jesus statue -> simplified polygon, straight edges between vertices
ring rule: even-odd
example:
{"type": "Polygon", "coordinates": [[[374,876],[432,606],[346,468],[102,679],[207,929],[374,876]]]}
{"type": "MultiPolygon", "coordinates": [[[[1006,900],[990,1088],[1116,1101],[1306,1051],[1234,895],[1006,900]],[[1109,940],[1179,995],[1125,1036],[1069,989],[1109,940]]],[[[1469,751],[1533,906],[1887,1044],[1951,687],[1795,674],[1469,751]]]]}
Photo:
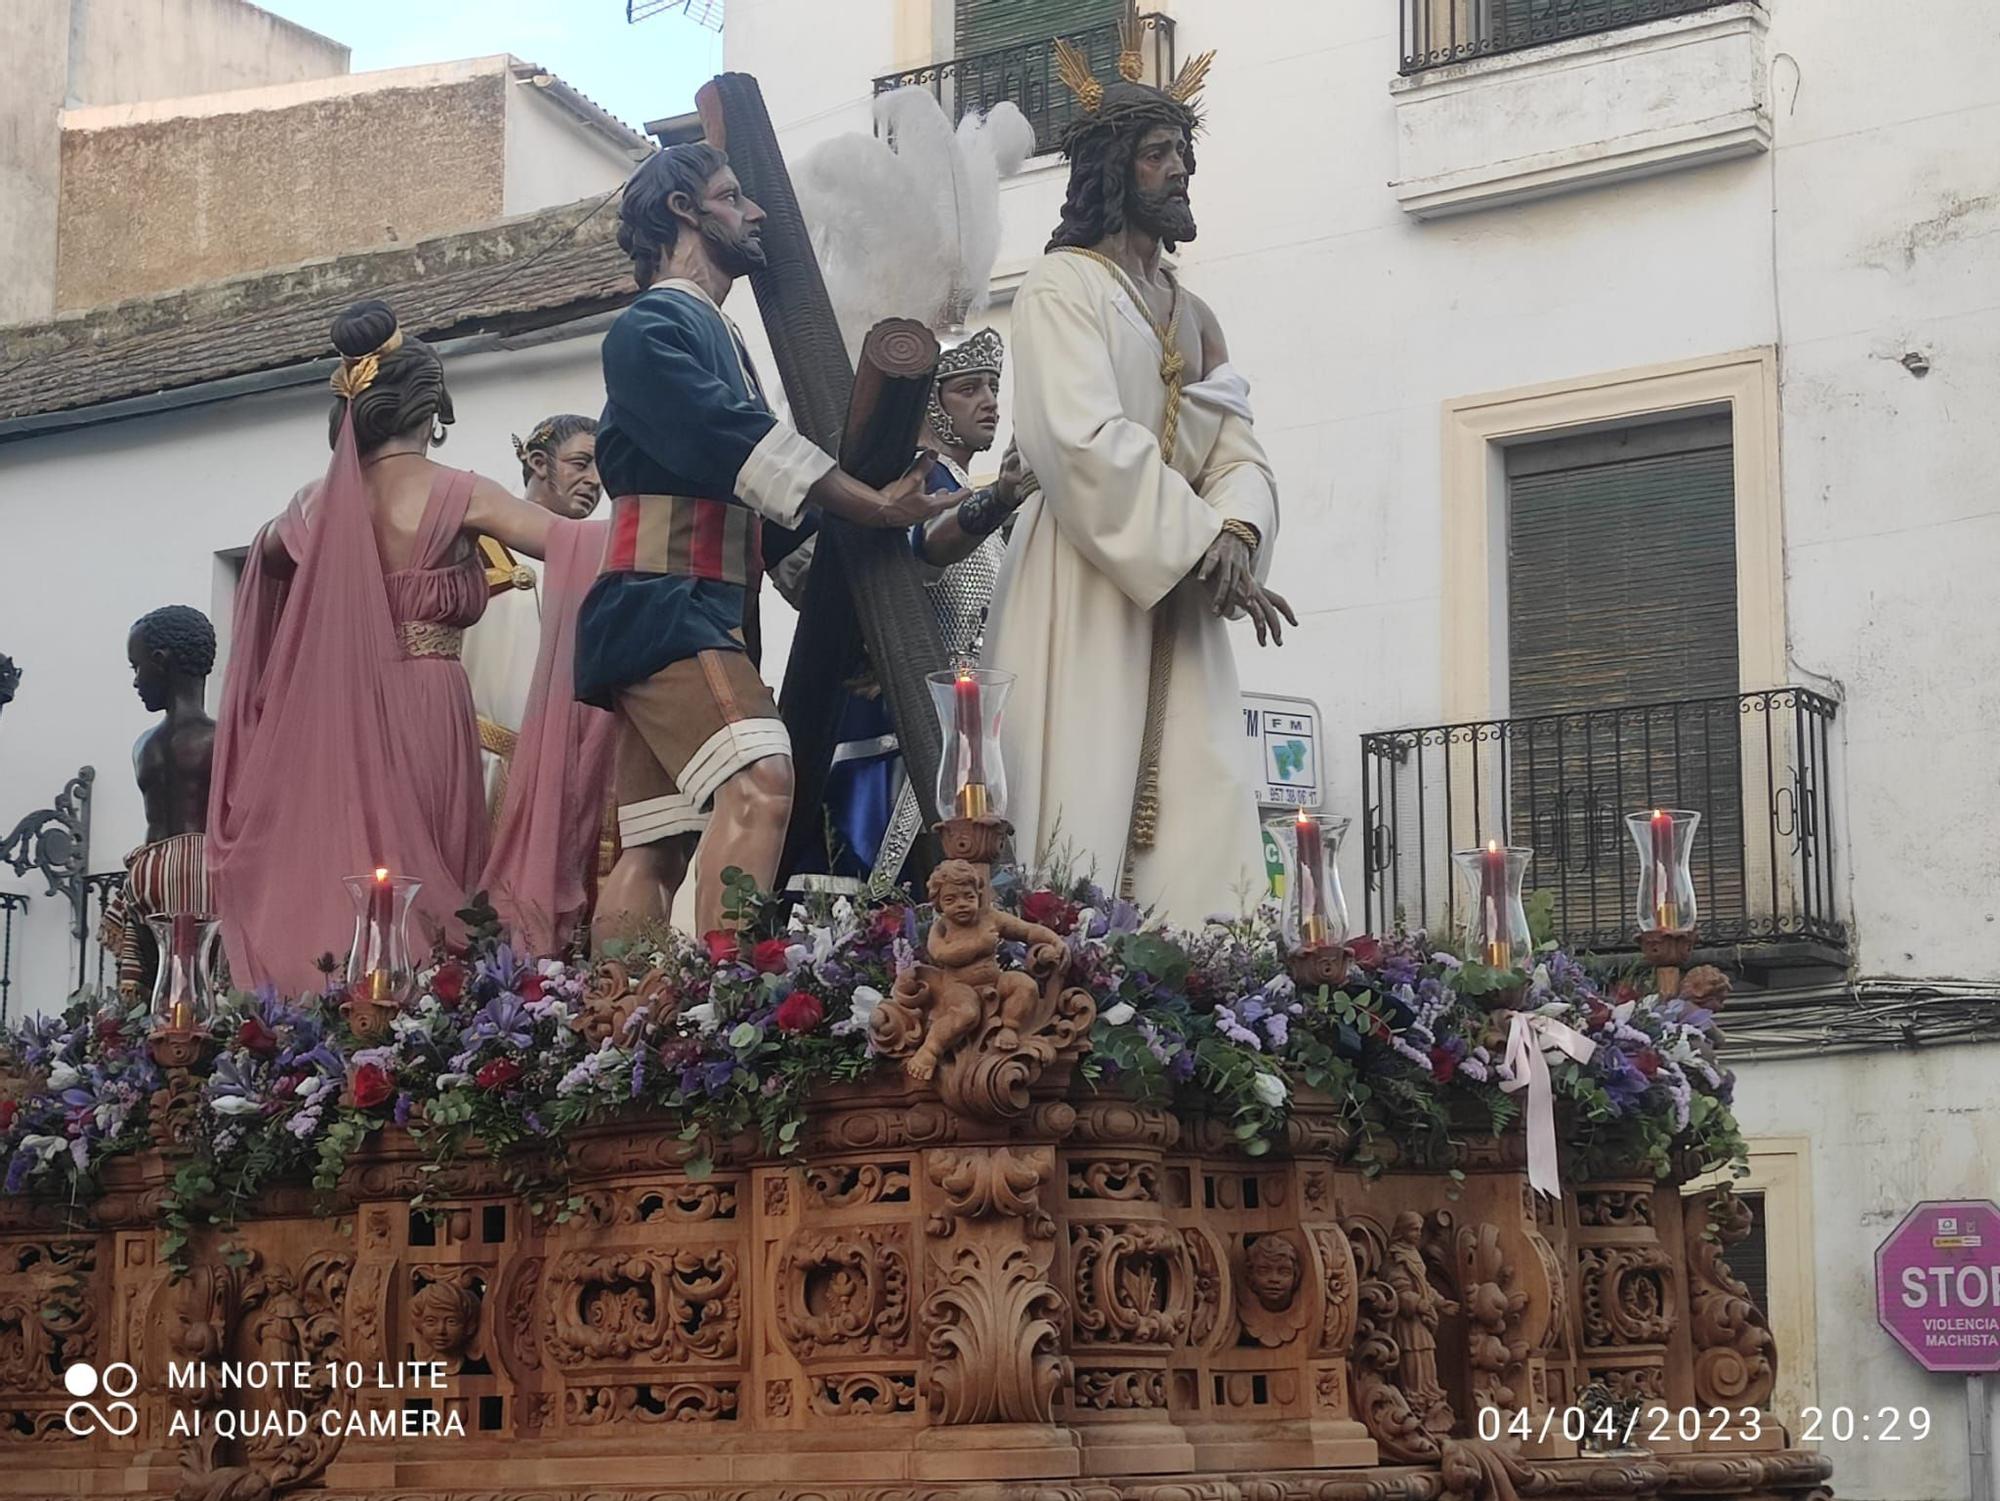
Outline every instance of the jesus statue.
{"type": "Polygon", "coordinates": [[[1071,170],[1060,225],[1014,301],[1017,444],[1040,489],[1024,506],[997,586],[984,663],[1018,678],[1002,733],[1012,795],[1010,814],[1029,862],[1076,861],[1129,897],[1181,922],[1254,904],[1265,886],[1256,804],[1240,745],[1238,681],[1226,619],[1248,616],[1260,642],[1281,641],[1281,619],[1297,624],[1286,601],[1261,586],[1276,539],[1278,511],[1273,473],[1253,429],[1246,381],[1233,367],[1215,314],[1182,286],[1162,256],[1196,235],[1188,196],[1199,117],[1192,106],[1210,59],[1194,59],[1165,90],[1141,84],[1137,38],[1129,32],[1119,80],[1098,82],[1080,56],[1060,43],[1061,71],[1081,106],[1062,143],[1071,170]]]}

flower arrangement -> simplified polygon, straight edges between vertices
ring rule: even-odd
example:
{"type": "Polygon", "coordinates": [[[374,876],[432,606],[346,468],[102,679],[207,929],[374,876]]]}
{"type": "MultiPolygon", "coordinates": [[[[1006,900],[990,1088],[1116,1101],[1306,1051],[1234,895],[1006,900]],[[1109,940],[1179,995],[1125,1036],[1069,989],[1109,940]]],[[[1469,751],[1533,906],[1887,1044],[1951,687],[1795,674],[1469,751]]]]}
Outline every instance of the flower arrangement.
{"type": "MultiPolygon", "coordinates": [[[[594,971],[564,958],[526,958],[502,943],[489,909],[467,912],[474,939],[465,951],[435,955],[387,1040],[366,1046],[345,1024],[338,991],[288,1000],[267,992],[228,998],[208,1023],[214,1055],[202,1084],[189,1152],[166,1208],[175,1250],[198,1214],[227,1224],[270,1182],[305,1176],[330,1193],[351,1153],[382,1128],[403,1126],[438,1168],[480,1148],[509,1165],[534,1206],[561,1209],[560,1144],[575,1127],[644,1114],[680,1136],[696,1176],[725,1144],[752,1132],[771,1153],[795,1153],[812,1093],[893,1066],[875,1055],[869,1020],[899,974],[915,962],[928,914],[899,893],[866,905],[820,898],[786,908],[731,873],[734,932],[639,941],[594,971]]],[[[1056,930],[1072,951],[1070,982],[1090,989],[1099,1010],[1082,1070],[1085,1088],[1111,1089],[1224,1121],[1243,1153],[1266,1153],[1305,1093],[1341,1116],[1360,1164],[1376,1170],[1392,1160],[1449,1169],[1464,1138],[1505,1131],[1519,1112],[1504,1051],[1508,1004],[1558,1020],[1597,1044],[1588,1063],[1550,1054],[1560,1133],[1572,1173],[1614,1169],[1685,1177],[1742,1157],[1712,1015],[1685,1002],[1648,996],[1547,945],[1527,974],[1494,972],[1431,950],[1419,933],[1356,940],[1347,983],[1303,994],[1288,977],[1268,915],[1173,929],[1081,882],[1001,892],[1025,918],[1056,930]]],[[[78,1000],[63,1017],[25,1023],[1,1041],[0,1148],[9,1193],[86,1194],[105,1160],[147,1145],[147,1101],[162,1079],[146,1048],[146,1017],[78,1000]]],[[[1010,943],[1001,961],[1019,967],[1027,956],[1010,943]]]]}

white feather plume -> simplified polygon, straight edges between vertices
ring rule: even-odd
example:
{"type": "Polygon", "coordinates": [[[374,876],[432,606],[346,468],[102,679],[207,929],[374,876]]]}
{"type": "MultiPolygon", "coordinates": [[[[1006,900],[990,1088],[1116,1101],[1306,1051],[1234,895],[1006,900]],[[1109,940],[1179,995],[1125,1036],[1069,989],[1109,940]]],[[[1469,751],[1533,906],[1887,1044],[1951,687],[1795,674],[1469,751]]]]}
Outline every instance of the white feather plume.
{"type": "Polygon", "coordinates": [[[985,306],[1000,239],[999,179],[1019,171],[1034,147],[1033,127],[1013,104],[1001,103],[983,117],[967,115],[954,130],[932,93],[914,86],[885,94],[875,101],[876,135],[849,134],[829,140],[802,157],[794,173],[795,188],[844,338],[852,355],[869,329],[886,316],[913,316],[937,330],[968,319],[985,306]]]}

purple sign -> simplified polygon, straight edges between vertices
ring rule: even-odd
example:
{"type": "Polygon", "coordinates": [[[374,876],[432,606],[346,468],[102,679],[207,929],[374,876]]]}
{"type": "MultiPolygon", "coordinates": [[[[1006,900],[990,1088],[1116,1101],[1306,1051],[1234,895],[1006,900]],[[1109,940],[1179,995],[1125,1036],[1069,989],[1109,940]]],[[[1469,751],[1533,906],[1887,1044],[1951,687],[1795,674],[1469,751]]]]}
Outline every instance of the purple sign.
{"type": "Polygon", "coordinates": [[[1982,1373],[2000,1371],[2000,1210],[1991,1201],[1926,1201],[1912,1208],[1875,1254],[1878,1322],[1928,1371],[1942,1373],[1982,1373]]]}

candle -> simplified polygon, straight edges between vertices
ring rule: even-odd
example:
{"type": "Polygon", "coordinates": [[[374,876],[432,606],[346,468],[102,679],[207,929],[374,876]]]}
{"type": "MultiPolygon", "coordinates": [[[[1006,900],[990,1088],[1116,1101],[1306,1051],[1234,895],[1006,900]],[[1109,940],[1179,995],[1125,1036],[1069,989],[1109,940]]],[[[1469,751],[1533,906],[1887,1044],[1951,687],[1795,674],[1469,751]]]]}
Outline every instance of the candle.
{"type": "Polygon", "coordinates": [[[1325,895],[1321,878],[1324,862],[1322,834],[1318,821],[1302,810],[1296,823],[1296,846],[1299,888],[1296,898],[1302,947],[1324,946],[1328,938],[1325,895]]]}
{"type": "Polygon", "coordinates": [[[364,989],[364,998],[379,1003],[389,1001],[392,991],[389,963],[393,948],[390,939],[394,916],[394,891],[390,870],[378,866],[373,873],[373,883],[370,893],[368,931],[365,940],[368,950],[366,957],[370,962],[364,989]]]}
{"type": "Polygon", "coordinates": [[[1654,810],[1649,821],[1653,870],[1656,926],[1662,930],[1673,931],[1678,929],[1678,910],[1674,899],[1673,874],[1676,867],[1675,852],[1675,831],[1673,815],[1664,810],[1654,810]]]}
{"type": "Polygon", "coordinates": [[[961,671],[956,678],[954,705],[955,756],[964,776],[956,800],[956,811],[959,817],[980,817],[988,810],[983,759],[982,718],[979,684],[971,671],[961,671]]]}
{"type": "Polygon", "coordinates": [[[1506,851],[1494,841],[1488,841],[1481,864],[1481,898],[1484,962],[1494,969],[1512,969],[1511,939],[1506,925],[1508,880],[1506,851]]]}
{"type": "Polygon", "coordinates": [[[197,920],[188,916],[174,916],[171,921],[169,954],[162,958],[169,968],[169,1028],[177,1032],[193,1031],[195,1022],[194,985],[197,939],[197,920]]]}

